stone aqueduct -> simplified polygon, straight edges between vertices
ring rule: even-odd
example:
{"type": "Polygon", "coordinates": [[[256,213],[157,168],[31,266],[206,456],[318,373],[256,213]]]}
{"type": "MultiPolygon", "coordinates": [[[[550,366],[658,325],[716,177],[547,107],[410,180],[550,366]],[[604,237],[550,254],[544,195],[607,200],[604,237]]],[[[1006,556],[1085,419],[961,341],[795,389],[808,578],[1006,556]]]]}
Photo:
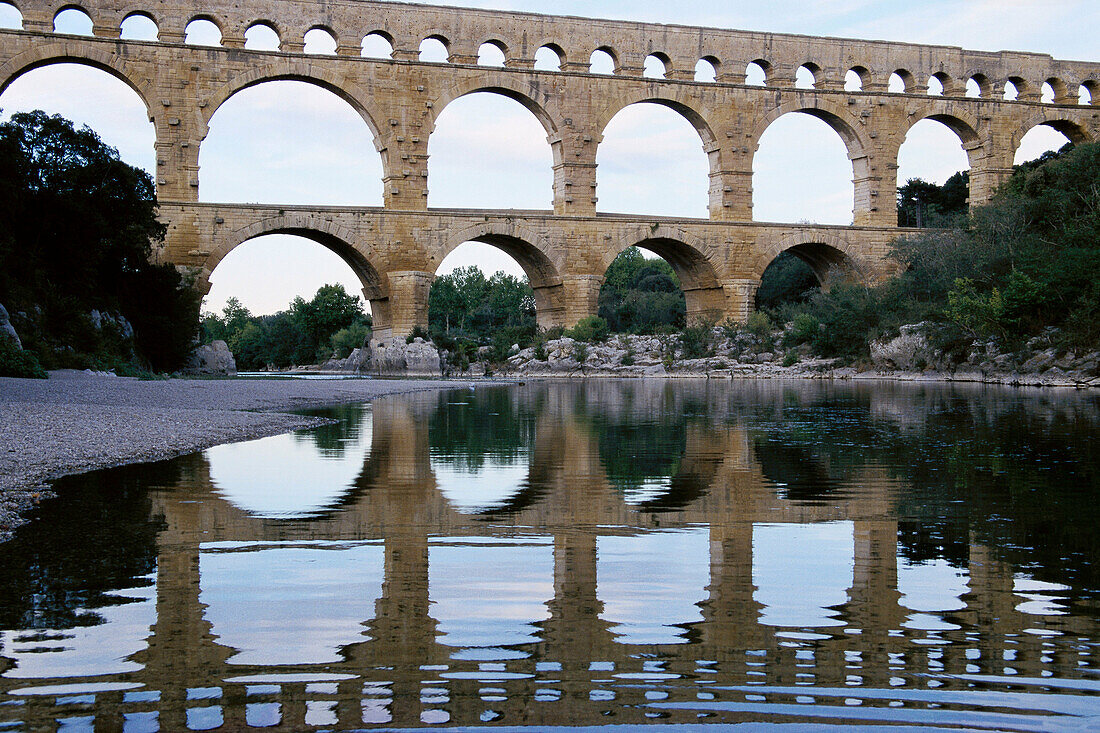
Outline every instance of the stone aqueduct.
{"type": "Polygon", "coordinates": [[[378,336],[406,334],[427,320],[427,291],[442,258],[465,240],[497,245],[518,260],[535,290],[540,325],[569,325],[594,312],[606,266],[624,248],[641,244],[666,258],[682,278],[690,316],[746,318],[763,271],[779,252],[792,249],[820,272],[837,266],[860,278],[873,279],[888,273],[887,244],[899,234],[895,211],[897,153],[909,129],[921,119],[937,119],[957,134],[970,161],[972,203],[984,202],[1009,173],[1022,136],[1038,124],[1051,126],[1076,142],[1100,139],[1100,63],[1062,61],[1034,53],[968,51],[956,47],[824,38],[357,0],[210,0],[196,7],[172,0],[15,0],[24,29],[0,31],[0,92],[28,70],[58,62],[86,63],[119,77],[141,96],[156,131],[156,178],[161,214],[170,229],[159,259],[196,270],[198,288],[209,289],[209,275],[225,255],[246,240],[267,233],[298,233],[330,247],[354,269],[372,306],[378,336]],[[233,93],[279,78],[310,82],[338,94],[361,115],[373,134],[384,167],[383,207],[316,207],[199,203],[199,149],[214,113],[233,93]],[[553,211],[428,209],[427,149],[435,121],[450,101],[483,90],[520,101],[544,126],[554,159],[553,211]],[[623,107],[642,102],[664,105],[682,114],[697,130],[710,164],[709,219],[596,214],[596,151],[606,125],[623,107]],[[752,220],[752,160],[762,134],[780,115],[808,113],[828,123],[845,143],[854,169],[854,226],[777,225],[752,220]],[[92,37],[55,33],[55,15],[75,6],[92,18],[92,37]],[[185,27],[196,18],[211,21],[222,31],[221,47],[185,45],[185,27]],[[157,23],[157,42],[120,40],[121,23],[136,13],[157,23]],[[281,38],[278,52],[245,50],[245,31],[256,24],[268,26],[281,38]],[[336,55],[306,54],[302,38],[313,28],[322,28],[336,40],[336,55]],[[360,58],[360,42],[371,33],[385,37],[393,47],[391,60],[360,58]],[[448,63],[420,62],[419,44],[429,37],[441,41],[450,53],[448,63]],[[485,43],[497,46],[505,56],[504,67],[478,66],[478,49],[485,43]],[[616,68],[611,75],[590,73],[589,57],[597,49],[612,55],[616,68]],[[535,70],[534,54],[545,46],[559,55],[560,71],[535,70]],[[665,79],[643,77],[644,61],[651,55],[665,63],[665,79]],[[716,68],[715,82],[695,82],[694,67],[701,58],[716,68]],[[746,85],[746,67],[754,62],[767,72],[765,86],[746,85]],[[796,71],[803,66],[815,75],[813,89],[796,88],[796,71]],[[861,91],[844,90],[849,70],[861,77],[861,91]],[[890,93],[887,82],[894,73],[906,84],[904,92],[890,93]],[[999,94],[1007,81],[1018,89],[1015,101],[999,94]],[[942,96],[925,93],[932,78],[943,88],[942,96]],[[969,80],[978,85],[979,98],[964,94],[969,80]],[[1044,84],[1054,91],[1053,101],[1040,99],[1044,84]]]}

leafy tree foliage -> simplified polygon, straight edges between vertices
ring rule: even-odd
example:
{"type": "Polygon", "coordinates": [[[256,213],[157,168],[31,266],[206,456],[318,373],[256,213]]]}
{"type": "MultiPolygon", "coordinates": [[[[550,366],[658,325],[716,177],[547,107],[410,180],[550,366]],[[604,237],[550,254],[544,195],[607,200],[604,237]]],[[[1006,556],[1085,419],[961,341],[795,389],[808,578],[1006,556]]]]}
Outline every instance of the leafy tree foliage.
{"type": "Polygon", "coordinates": [[[218,339],[226,341],[241,369],[249,370],[269,367],[283,368],[328,359],[332,354],[344,359],[353,348],[361,347],[370,336],[370,316],[363,313],[358,296],[349,295],[341,285],[325,284],[308,302],[300,297],[294,299],[288,310],[266,316],[254,316],[235,298],[229,298],[221,314],[204,313],[202,320],[202,337],[205,344],[218,339]]]}
{"type": "Polygon", "coordinates": [[[436,344],[450,348],[460,341],[493,346],[495,359],[504,359],[511,344],[526,346],[537,332],[534,293],[526,281],[499,271],[487,279],[477,266],[467,266],[435,279],[429,293],[429,331],[436,344]]]}
{"type": "Polygon", "coordinates": [[[598,315],[606,320],[611,332],[652,333],[663,329],[683,327],[686,309],[685,298],[678,279],[669,264],[664,259],[646,259],[637,247],[630,247],[619,254],[608,268],[598,301],[598,315]]]}
{"type": "Polygon", "coordinates": [[[909,179],[905,185],[898,188],[897,196],[898,222],[901,227],[940,227],[966,215],[969,190],[969,171],[962,171],[953,175],[941,186],[917,178],[909,179]]]}
{"type": "Polygon", "coordinates": [[[765,309],[773,308],[787,302],[799,302],[805,300],[819,284],[817,277],[812,268],[795,254],[786,251],[779,254],[765,270],[757,294],[756,303],[758,308],[765,309]]]}
{"type": "Polygon", "coordinates": [[[70,121],[38,111],[14,114],[10,121],[0,124],[0,299],[18,319],[29,348],[47,366],[115,366],[133,359],[120,338],[112,339],[93,326],[88,315],[93,310],[121,313],[134,326],[134,341],[141,356],[157,370],[178,368],[188,353],[197,323],[198,297],[172,266],[151,264],[152,246],[162,240],[166,229],[157,219],[154,185],[148,174],[125,163],[87,127],[77,130],[70,121]]]}
{"type": "MultiPolygon", "coordinates": [[[[892,333],[900,324],[927,321],[938,323],[943,344],[965,345],[975,338],[993,338],[1011,348],[1048,327],[1060,328],[1062,346],[1089,350],[1100,346],[1100,143],[1069,146],[1019,167],[988,204],[977,208],[954,226],[896,240],[892,254],[903,270],[880,286],[840,285],[812,294],[802,310],[814,316],[823,326],[814,338],[815,349],[826,356],[866,357],[868,340],[892,333]]],[[[784,320],[798,310],[786,310],[784,320]]]]}

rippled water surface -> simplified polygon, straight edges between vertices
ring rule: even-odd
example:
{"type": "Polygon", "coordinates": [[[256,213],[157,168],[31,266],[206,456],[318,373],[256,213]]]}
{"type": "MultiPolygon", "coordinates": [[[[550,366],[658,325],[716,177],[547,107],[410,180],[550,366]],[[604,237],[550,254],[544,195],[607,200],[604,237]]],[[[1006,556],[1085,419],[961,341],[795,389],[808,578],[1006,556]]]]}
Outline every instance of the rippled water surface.
{"type": "Polygon", "coordinates": [[[982,730],[1100,730],[1100,605],[1100,400],[1082,393],[936,386],[602,381],[588,384],[544,384],[406,396],[318,412],[340,420],[329,427],[216,448],[177,460],[72,477],[0,553],[0,730],[199,730],[526,726],[791,724],[793,730],[869,725],[982,730]]]}

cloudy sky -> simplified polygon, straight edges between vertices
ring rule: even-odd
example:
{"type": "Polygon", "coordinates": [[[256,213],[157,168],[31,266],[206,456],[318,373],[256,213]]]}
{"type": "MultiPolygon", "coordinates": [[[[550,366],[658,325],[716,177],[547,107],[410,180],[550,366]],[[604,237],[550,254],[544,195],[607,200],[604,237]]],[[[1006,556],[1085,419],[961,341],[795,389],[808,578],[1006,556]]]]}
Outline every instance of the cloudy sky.
{"type": "MultiPolygon", "coordinates": [[[[576,0],[471,0],[440,4],[782,32],[955,45],[980,50],[1019,50],[1049,53],[1058,58],[1096,60],[1095,28],[1100,27],[1100,2],[1072,0],[928,0],[918,3],[888,0],[777,0],[767,3],[645,1],[593,3],[576,0]]],[[[365,124],[341,99],[302,82],[273,82],[240,92],[216,112],[200,156],[200,200],[207,201],[352,205],[381,204],[381,164],[365,124]]],[[[429,145],[429,206],[496,208],[551,208],[551,157],[543,129],[518,103],[487,93],[457,99],[442,113],[429,145]]],[[[613,119],[598,152],[599,211],[706,217],[707,165],[697,134],[679,115],[656,105],[633,105],[613,119]]],[[[804,115],[787,115],[767,129],[754,163],[754,216],[761,221],[851,223],[852,169],[841,140],[824,123],[804,115]]],[[[59,65],[37,69],[18,79],[0,97],[2,116],[39,107],[91,126],[130,163],[152,170],[154,133],[137,96],[118,80],[85,66],[59,65]]],[[[296,294],[308,297],[324,282],[341,282],[355,294],[360,290],[348,266],[319,245],[295,237],[269,236],[248,242],[225,259],[214,274],[205,309],[219,310],[229,296],[236,296],[257,314],[281,310],[296,294]]],[[[939,182],[968,165],[957,138],[940,124],[926,120],[912,129],[900,155],[899,181],[917,177],[939,182]]],[[[521,274],[517,264],[491,247],[471,244],[455,252],[440,266],[440,274],[466,263],[521,274]]],[[[1066,142],[1058,133],[1040,127],[1029,135],[1017,158],[1026,159],[1066,142]]],[[[86,19],[71,11],[58,19],[58,30],[82,33],[86,19]]],[[[0,26],[19,24],[17,12],[0,0],[0,26]]],[[[134,25],[126,33],[144,32],[134,25]]]]}

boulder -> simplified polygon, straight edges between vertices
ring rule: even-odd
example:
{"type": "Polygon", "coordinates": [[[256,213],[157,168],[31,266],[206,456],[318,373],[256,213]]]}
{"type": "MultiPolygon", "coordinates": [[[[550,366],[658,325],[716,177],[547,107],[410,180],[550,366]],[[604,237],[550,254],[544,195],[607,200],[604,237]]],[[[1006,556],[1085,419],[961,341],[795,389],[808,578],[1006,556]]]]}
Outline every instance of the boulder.
{"type": "Polygon", "coordinates": [[[22,346],[21,341],[10,321],[8,313],[2,304],[0,304],[0,340],[9,340],[14,343],[15,347],[21,350],[22,346]]]}
{"type": "Polygon", "coordinates": [[[903,325],[897,337],[883,341],[873,341],[870,345],[870,353],[872,362],[877,369],[887,371],[920,371],[937,362],[937,355],[929,343],[923,329],[923,324],[903,325]]]}
{"type": "Polygon", "coordinates": [[[217,340],[209,344],[197,346],[191,353],[183,372],[187,374],[219,375],[232,376],[236,375],[237,369],[234,356],[228,347],[225,341],[217,340]]]}
{"type": "Polygon", "coordinates": [[[439,351],[432,343],[421,338],[416,338],[410,344],[400,337],[373,341],[369,350],[368,370],[372,373],[382,375],[438,376],[443,372],[439,351]]]}

